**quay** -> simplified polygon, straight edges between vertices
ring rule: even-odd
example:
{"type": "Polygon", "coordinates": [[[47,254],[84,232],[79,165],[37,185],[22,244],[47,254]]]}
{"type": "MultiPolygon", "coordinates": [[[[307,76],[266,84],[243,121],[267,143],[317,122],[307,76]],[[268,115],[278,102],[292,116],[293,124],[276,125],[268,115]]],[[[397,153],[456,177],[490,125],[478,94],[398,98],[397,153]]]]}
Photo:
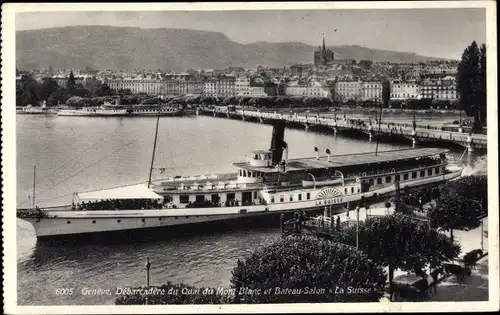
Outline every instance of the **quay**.
{"type": "Polygon", "coordinates": [[[379,130],[379,125],[371,121],[365,121],[355,120],[359,123],[354,123],[348,119],[333,117],[328,118],[317,115],[311,116],[300,116],[296,113],[292,114],[285,114],[256,111],[240,110],[230,111],[226,109],[214,108],[200,108],[197,113],[200,115],[209,115],[215,117],[234,119],[238,119],[260,123],[271,123],[275,120],[285,120],[290,127],[294,127],[303,128],[307,131],[315,128],[331,130],[336,134],[350,134],[354,133],[367,135],[370,141],[374,140],[379,134],[379,139],[402,140],[411,140],[414,147],[422,143],[441,143],[458,145],[466,148],[469,153],[479,150],[487,150],[487,135],[481,134],[437,130],[424,128],[421,126],[390,126],[386,123],[382,123],[379,130]]]}

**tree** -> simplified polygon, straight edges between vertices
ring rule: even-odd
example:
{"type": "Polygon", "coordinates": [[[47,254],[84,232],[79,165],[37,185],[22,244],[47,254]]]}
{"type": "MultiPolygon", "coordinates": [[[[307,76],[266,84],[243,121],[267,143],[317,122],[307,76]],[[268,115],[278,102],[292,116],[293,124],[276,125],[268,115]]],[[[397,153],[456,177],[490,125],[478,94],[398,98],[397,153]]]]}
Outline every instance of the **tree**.
{"type": "Polygon", "coordinates": [[[486,106],[486,46],[483,44],[480,49],[474,40],[464,51],[460,62],[457,69],[457,90],[460,96],[459,100],[460,108],[464,110],[468,116],[474,117],[474,130],[480,127],[481,123],[485,122],[485,117],[480,113],[485,112],[486,106]]]}
{"type": "Polygon", "coordinates": [[[114,91],[112,90],[111,89],[107,83],[100,83],[93,89],[92,94],[92,96],[97,97],[107,96],[111,96],[114,95],[114,91]]]}
{"type": "Polygon", "coordinates": [[[50,78],[42,78],[42,83],[38,85],[38,98],[41,100],[46,100],[54,93],[58,90],[59,90],[59,86],[57,82],[54,79],[50,78]]]}
{"type": "Polygon", "coordinates": [[[363,253],[350,246],[312,237],[302,236],[281,238],[270,244],[259,248],[243,261],[238,260],[237,265],[232,272],[231,287],[240,293],[244,290],[254,290],[237,295],[236,301],[246,303],[337,302],[377,302],[382,296],[386,281],[386,274],[380,266],[372,261],[363,253]],[[364,290],[363,294],[349,294],[348,287],[364,290]],[[321,289],[317,292],[312,292],[313,288],[321,289]]]}
{"type": "Polygon", "coordinates": [[[483,175],[481,176],[466,176],[457,180],[448,182],[441,187],[439,197],[431,207],[428,212],[428,216],[433,227],[437,227],[450,232],[453,241],[453,229],[468,230],[476,228],[480,225],[480,220],[478,217],[487,212],[488,207],[487,184],[487,177],[483,175]]]}
{"type": "Polygon", "coordinates": [[[38,84],[36,80],[32,77],[28,75],[22,75],[20,81],[16,86],[16,105],[22,106],[31,105],[36,105],[40,100],[38,96],[38,84]]]}
{"type": "MultiPolygon", "coordinates": [[[[424,267],[439,268],[443,262],[457,257],[460,252],[460,246],[455,244],[445,235],[429,227],[427,223],[414,219],[402,214],[396,213],[391,215],[369,218],[359,224],[359,249],[366,253],[368,257],[375,262],[388,267],[389,293],[393,293],[392,284],[395,269],[401,269],[419,274],[424,267]]],[[[351,245],[356,245],[356,226],[349,226],[331,237],[333,241],[351,245]]]]}
{"type": "Polygon", "coordinates": [[[70,95],[74,95],[75,90],[76,82],[73,72],[71,71],[67,81],[66,88],[68,91],[70,95]]]}
{"type": "Polygon", "coordinates": [[[486,113],[487,115],[487,111],[486,104],[487,106],[486,82],[487,78],[486,65],[486,45],[482,44],[480,48],[479,70],[478,73],[479,80],[478,89],[479,87],[478,95],[479,113],[480,121],[486,124],[487,118],[486,113]]]}

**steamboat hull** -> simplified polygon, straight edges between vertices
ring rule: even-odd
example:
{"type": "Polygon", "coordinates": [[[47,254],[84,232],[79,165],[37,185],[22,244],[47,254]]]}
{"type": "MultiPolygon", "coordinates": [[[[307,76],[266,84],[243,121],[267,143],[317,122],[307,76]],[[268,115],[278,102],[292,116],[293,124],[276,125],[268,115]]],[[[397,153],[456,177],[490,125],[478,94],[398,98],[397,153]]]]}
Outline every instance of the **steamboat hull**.
{"type": "MultiPolygon", "coordinates": [[[[243,222],[245,227],[250,222],[271,223],[270,218],[276,218],[283,214],[299,211],[305,211],[311,214],[322,211],[326,208],[331,208],[334,214],[344,211],[347,204],[359,201],[362,197],[369,202],[374,202],[395,193],[395,187],[392,185],[363,193],[339,198],[335,200],[321,199],[264,205],[229,207],[149,210],[105,210],[83,211],[46,211],[47,217],[39,218],[20,218],[31,223],[35,230],[37,238],[42,241],[81,239],[90,241],[95,240],[101,241],[109,239],[141,239],[148,234],[157,237],[168,235],[193,234],[211,227],[224,228],[233,228],[237,226],[236,221],[243,222]],[[109,237],[114,234],[118,237],[109,237]]],[[[442,175],[405,182],[401,187],[419,187],[436,185],[460,176],[461,170],[442,175]]]]}

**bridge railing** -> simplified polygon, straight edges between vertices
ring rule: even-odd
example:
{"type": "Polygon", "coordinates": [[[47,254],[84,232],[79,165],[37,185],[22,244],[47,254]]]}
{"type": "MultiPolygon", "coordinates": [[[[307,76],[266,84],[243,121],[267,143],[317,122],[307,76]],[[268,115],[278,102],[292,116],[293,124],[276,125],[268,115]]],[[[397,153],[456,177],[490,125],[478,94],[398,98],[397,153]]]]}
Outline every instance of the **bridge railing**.
{"type": "MultiPolygon", "coordinates": [[[[235,114],[266,119],[283,119],[291,122],[309,124],[314,124],[331,127],[347,128],[356,130],[369,131],[369,126],[366,121],[364,125],[357,125],[354,123],[341,119],[327,118],[312,116],[314,117],[301,116],[293,114],[286,114],[263,112],[240,110],[235,110],[235,114]]],[[[468,142],[468,135],[466,134],[455,132],[450,132],[432,129],[428,129],[425,131],[418,131],[419,127],[415,133],[415,135],[420,138],[424,138],[440,140],[445,140],[461,142],[468,142]]],[[[387,134],[396,134],[410,137],[414,135],[412,127],[403,126],[399,125],[389,128],[381,126],[380,131],[387,134]]],[[[472,141],[477,144],[486,146],[487,142],[486,135],[472,134],[472,141]]],[[[218,113],[232,113],[222,109],[212,109],[213,112],[218,113]]],[[[379,130],[377,124],[372,125],[372,129],[375,133],[379,130]]]]}

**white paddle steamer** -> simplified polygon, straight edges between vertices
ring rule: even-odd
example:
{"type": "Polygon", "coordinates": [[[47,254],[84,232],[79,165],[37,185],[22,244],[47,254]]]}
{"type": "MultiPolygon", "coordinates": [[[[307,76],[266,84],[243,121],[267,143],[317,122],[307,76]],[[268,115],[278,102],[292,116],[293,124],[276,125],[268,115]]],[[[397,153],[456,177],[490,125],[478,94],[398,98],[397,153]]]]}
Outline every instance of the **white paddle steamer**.
{"type": "Polygon", "coordinates": [[[363,198],[367,200],[395,193],[395,181],[399,181],[401,188],[434,185],[460,176],[462,169],[449,170],[447,166],[446,149],[430,148],[410,149],[341,155],[331,155],[329,150],[322,156],[317,148],[314,157],[288,159],[288,149],[284,139],[285,121],[275,121],[270,149],[253,151],[247,161],[234,164],[235,173],[170,178],[151,181],[154,158],[154,148],[148,184],[83,193],[75,193],[76,198],[72,204],[57,207],[22,209],[17,210],[18,217],[31,223],[38,238],[66,237],[118,231],[132,232],[162,227],[185,226],[196,224],[245,218],[269,216],[301,210],[308,211],[323,211],[327,206],[333,213],[343,211],[348,203],[356,203],[363,198]]]}

